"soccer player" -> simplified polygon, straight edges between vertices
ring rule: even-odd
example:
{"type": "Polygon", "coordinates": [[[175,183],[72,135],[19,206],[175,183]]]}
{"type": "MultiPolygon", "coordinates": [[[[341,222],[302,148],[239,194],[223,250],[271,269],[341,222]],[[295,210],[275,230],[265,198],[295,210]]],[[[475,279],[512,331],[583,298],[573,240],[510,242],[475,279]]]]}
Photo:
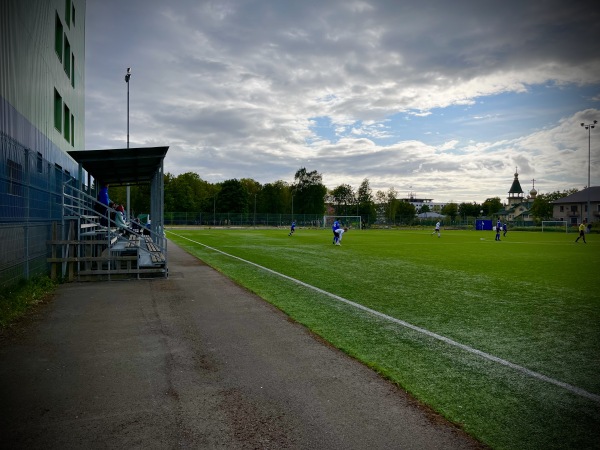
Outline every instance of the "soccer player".
{"type": "Polygon", "coordinates": [[[438,221],[435,226],[435,229],[433,233],[432,231],[432,235],[437,233],[438,237],[442,236],[441,235],[440,230],[441,225],[439,221],[438,221]]]}
{"type": "Polygon", "coordinates": [[[339,228],[334,231],[335,236],[334,239],[334,244],[339,246],[341,243],[342,237],[345,232],[348,231],[348,228],[344,227],[346,228],[339,228]]]}
{"type": "Polygon", "coordinates": [[[292,221],[290,230],[289,235],[290,237],[295,231],[296,222],[292,221]]]}
{"type": "Polygon", "coordinates": [[[336,219],[333,224],[332,227],[333,234],[334,236],[333,240],[333,244],[336,244],[337,240],[337,237],[336,230],[341,228],[338,220],[336,219]]]}
{"type": "Polygon", "coordinates": [[[496,235],[495,239],[496,241],[500,241],[500,234],[502,229],[502,225],[500,220],[498,220],[496,226],[496,235]]]}
{"type": "Polygon", "coordinates": [[[503,237],[506,237],[507,229],[507,223],[504,223],[502,227],[503,231],[503,237]]]}
{"type": "Polygon", "coordinates": [[[586,243],[587,243],[585,237],[585,230],[586,228],[585,221],[579,225],[579,235],[575,242],[578,242],[580,238],[583,238],[583,242],[586,243]]]}

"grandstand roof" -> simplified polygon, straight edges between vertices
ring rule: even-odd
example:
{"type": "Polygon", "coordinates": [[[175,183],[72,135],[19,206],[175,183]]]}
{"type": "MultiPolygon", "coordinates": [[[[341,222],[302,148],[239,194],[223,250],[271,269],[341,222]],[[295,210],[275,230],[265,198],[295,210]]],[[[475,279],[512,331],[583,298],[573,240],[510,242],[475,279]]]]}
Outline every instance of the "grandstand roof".
{"type": "Polygon", "coordinates": [[[67,153],[77,162],[96,180],[115,186],[150,183],[157,172],[161,167],[169,147],[126,148],[120,149],[88,150],[71,151],[67,153]]]}

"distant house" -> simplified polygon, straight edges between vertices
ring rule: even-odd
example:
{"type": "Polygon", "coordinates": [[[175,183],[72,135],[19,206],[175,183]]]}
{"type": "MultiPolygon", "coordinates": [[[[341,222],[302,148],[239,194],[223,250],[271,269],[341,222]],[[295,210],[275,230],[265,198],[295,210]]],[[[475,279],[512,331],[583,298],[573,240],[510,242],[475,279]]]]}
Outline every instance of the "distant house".
{"type": "Polygon", "coordinates": [[[589,222],[591,223],[600,221],[600,186],[593,186],[591,187],[562,198],[551,202],[553,206],[553,218],[556,220],[562,220],[567,221],[570,225],[575,225],[588,218],[588,199],[590,203],[589,222]]]}
{"type": "Polygon", "coordinates": [[[421,213],[416,216],[420,219],[441,219],[445,218],[445,216],[441,214],[434,212],[428,212],[424,213],[421,213]]]}
{"type": "Polygon", "coordinates": [[[526,199],[524,193],[521,187],[518,177],[518,173],[515,172],[513,182],[509,191],[508,202],[502,210],[497,213],[497,214],[502,222],[533,222],[533,217],[530,212],[537,194],[534,186],[526,199]]]}

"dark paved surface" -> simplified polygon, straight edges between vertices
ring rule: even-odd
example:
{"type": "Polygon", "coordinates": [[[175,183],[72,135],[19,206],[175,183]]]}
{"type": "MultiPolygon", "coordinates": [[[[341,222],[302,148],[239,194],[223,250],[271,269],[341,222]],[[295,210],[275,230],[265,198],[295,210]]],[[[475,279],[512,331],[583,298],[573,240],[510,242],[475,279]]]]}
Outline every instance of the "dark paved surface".
{"type": "Polygon", "coordinates": [[[145,448],[169,449],[173,448],[434,449],[465,449],[478,447],[472,440],[420,406],[369,369],[324,344],[269,305],[170,243],[169,253],[170,279],[70,284],[61,286],[56,297],[0,340],[0,448],[145,448]]]}

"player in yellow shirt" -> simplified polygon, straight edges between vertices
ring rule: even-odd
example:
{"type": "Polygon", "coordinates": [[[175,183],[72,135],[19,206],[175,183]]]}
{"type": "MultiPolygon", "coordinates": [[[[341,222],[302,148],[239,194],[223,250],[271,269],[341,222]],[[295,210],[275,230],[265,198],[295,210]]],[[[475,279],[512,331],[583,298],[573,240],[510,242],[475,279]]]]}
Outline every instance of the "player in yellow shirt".
{"type": "Polygon", "coordinates": [[[583,238],[583,242],[586,243],[587,243],[585,237],[585,231],[586,227],[585,222],[582,222],[579,226],[579,235],[575,242],[578,242],[580,238],[583,238]]]}

